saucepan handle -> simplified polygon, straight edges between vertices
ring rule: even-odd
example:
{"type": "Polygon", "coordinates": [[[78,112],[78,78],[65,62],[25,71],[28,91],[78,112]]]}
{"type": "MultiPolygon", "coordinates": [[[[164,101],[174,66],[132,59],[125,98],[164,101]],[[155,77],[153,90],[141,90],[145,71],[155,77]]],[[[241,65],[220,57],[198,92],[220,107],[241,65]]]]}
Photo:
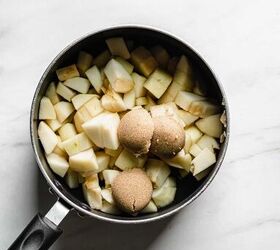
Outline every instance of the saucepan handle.
{"type": "Polygon", "coordinates": [[[14,242],[7,250],[45,250],[49,248],[58,238],[62,233],[63,231],[58,227],[60,223],[63,219],[69,212],[69,208],[65,206],[58,200],[45,216],[42,216],[40,213],[35,216],[18,237],[14,242]]]}

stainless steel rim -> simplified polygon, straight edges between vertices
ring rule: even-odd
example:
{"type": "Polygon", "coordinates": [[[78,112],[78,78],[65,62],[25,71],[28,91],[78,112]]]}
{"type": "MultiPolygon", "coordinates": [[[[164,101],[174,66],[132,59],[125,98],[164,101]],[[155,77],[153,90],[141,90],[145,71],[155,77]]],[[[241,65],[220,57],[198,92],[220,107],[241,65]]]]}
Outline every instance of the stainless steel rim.
{"type": "Polygon", "coordinates": [[[216,175],[219,170],[222,163],[224,159],[229,141],[230,132],[230,128],[229,126],[230,122],[228,102],[223,88],[215,73],[207,63],[194,48],[187,43],[183,40],[169,33],[169,32],[160,30],[154,27],[144,25],[132,24],[127,25],[119,25],[107,28],[89,33],[74,41],[62,50],[53,60],[49,65],[43,74],[39,82],[34,95],[31,108],[30,117],[30,129],[31,141],[38,165],[44,177],[47,181],[49,186],[54,190],[58,197],[63,200],[80,213],[105,221],[118,223],[125,224],[134,224],[145,223],[155,221],[160,219],[165,218],[177,212],[192,202],[205,191],[216,175]],[[86,38],[95,34],[118,28],[141,28],[146,29],[157,32],[168,36],[184,44],[190,48],[203,62],[208,68],[211,72],[214,77],[221,92],[223,97],[227,120],[226,136],[223,149],[216,163],[214,171],[210,175],[207,180],[187,201],[160,215],[156,215],[151,218],[136,219],[138,220],[131,219],[127,220],[119,219],[108,218],[91,212],[77,205],[61,193],[59,189],[55,185],[50,178],[46,172],[39,157],[38,149],[35,145],[35,139],[34,131],[38,129],[33,126],[33,119],[35,115],[35,105],[38,101],[37,97],[45,78],[49,71],[57,60],[59,58],[70,48],[77,43],[86,38]]]}

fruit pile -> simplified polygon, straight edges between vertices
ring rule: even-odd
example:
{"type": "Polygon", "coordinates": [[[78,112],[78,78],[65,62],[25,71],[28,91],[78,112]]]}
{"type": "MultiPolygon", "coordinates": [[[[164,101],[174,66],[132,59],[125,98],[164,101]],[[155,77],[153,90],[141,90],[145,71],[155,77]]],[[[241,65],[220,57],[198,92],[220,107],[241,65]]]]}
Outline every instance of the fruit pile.
{"type": "Polygon", "coordinates": [[[57,69],[57,82],[50,83],[40,103],[38,134],[45,153],[48,164],[54,173],[64,178],[69,188],[77,188],[82,185],[85,199],[91,208],[100,210],[106,213],[119,214],[121,210],[130,214],[157,212],[158,208],[167,206],[174,200],[176,192],[176,179],[171,174],[171,167],[176,168],[182,178],[191,173],[198,181],[207,176],[216,160],[216,155],[224,138],[225,114],[221,104],[207,97],[206,87],[196,80],[186,55],[171,58],[166,49],[159,45],[149,50],[142,46],[133,48],[133,42],[118,37],[105,40],[108,49],[94,57],[88,53],[81,50],[76,64],[57,69]],[[136,186],[145,187],[140,193],[136,186]]]}

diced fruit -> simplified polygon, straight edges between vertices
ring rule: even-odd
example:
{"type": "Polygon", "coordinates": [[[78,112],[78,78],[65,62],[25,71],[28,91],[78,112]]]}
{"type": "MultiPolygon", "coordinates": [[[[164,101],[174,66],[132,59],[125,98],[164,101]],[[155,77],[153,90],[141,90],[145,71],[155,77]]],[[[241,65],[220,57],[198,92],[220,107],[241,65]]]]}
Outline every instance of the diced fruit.
{"type": "Polygon", "coordinates": [[[83,124],[87,121],[91,119],[92,119],[92,117],[84,105],[83,107],[79,109],[76,113],[74,117],[74,123],[76,128],[79,133],[83,132],[82,124],[83,124]]]}
{"type": "Polygon", "coordinates": [[[76,94],[76,92],[72,90],[60,82],[59,82],[56,90],[57,94],[61,96],[65,99],[70,102],[72,99],[76,94]]]}
{"type": "Polygon", "coordinates": [[[107,64],[105,68],[104,69],[105,74],[107,77],[112,87],[116,92],[121,93],[125,93],[129,91],[133,88],[134,84],[134,83],[130,75],[121,64],[114,59],[111,59],[107,64]]]}
{"type": "Polygon", "coordinates": [[[49,85],[47,90],[46,91],[45,96],[49,98],[51,101],[53,105],[54,105],[60,101],[60,98],[56,91],[56,87],[54,82],[51,82],[49,85]]]}
{"type": "Polygon", "coordinates": [[[110,52],[107,50],[106,50],[102,52],[93,59],[93,65],[95,65],[99,68],[101,68],[105,66],[109,60],[110,60],[111,56],[110,52]]]}
{"type": "Polygon", "coordinates": [[[102,92],[101,91],[101,88],[103,84],[102,77],[101,79],[101,74],[97,66],[93,66],[85,72],[85,74],[94,88],[97,92],[98,93],[102,92]]]}
{"type": "Polygon", "coordinates": [[[62,125],[59,121],[55,119],[56,120],[46,120],[46,122],[48,125],[54,132],[58,130],[62,125]]]}
{"type": "Polygon", "coordinates": [[[46,154],[50,154],[54,149],[56,146],[58,142],[57,136],[56,135],[52,130],[45,122],[41,121],[38,128],[38,135],[46,154]]]}
{"type": "Polygon", "coordinates": [[[71,103],[62,101],[63,102],[60,102],[55,105],[54,106],[56,112],[57,118],[57,120],[61,123],[62,123],[71,115],[74,110],[74,108],[72,104],[71,103]]]}
{"type": "Polygon", "coordinates": [[[209,167],[216,162],[216,158],[215,153],[214,153],[207,148],[204,148],[192,161],[193,167],[191,170],[194,176],[195,175],[196,175],[209,167]]]}
{"type": "Polygon", "coordinates": [[[69,187],[69,188],[74,189],[74,188],[78,188],[79,186],[78,174],[70,169],[69,168],[65,177],[65,181],[69,187]]]}
{"type": "Polygon", "coordinates": [[[150,201],[146,207],[142,210],[141,211],[140,213],[144,213],[142,214],[149,213],[153,213],[157,212],[157,207],[153,201],[150,201]]]}
{"type": "Polygon", "coordinates": [[[92,63],[93,58],[91,54],[87,53],[88,52],[81,51],[78,56],[77,64],[77,68],[79,69],[81,73],[85,73],[85,71],[89,69],[92,63]]]}
{"type": "Polygon", "coordinates": [[[147,95],[147,98],[146,96],[148,103],[149,104],[145,105],[145,109],[148,111],[150,111],[152,106],[155,106],[156,104],[156,103],[151,97],[147,95]]]}
{"type": "Polygon", "coordinates": [[[44,120],[49,119],[53,120],[56,119],[56,114],[52,103],[48,97],[43,97],[40,102],[39,117],[40,120],[44,120]]]}
{"type": "Polygon", "coordinates": [[[74,90],[75,90],[80,93],[86,94],[88,92],[90,85],[89,79],[88,81],[87,79],[80,77],[76,77],[69,79],[64,82],[64,85],[74,90]]]}
{"type": "Polygon", "coordinates": [[[157,98],[160,98],[164,93],[170,84],[172,80],[172,77],[167,73],[160,69],[156,69],[149,77],[145,83],[144,86],[147,90],[157,98]]]}
{"type": "Polygon", "coordinates": [[[112,191],[111,188],[105,188],[107,189],[103,189],[101,192],[102,198],[108,202],[108,203],[113,204],[114,204],[114,200],[112,195],[112,191]]]}
{"type": "Polygon", "coordinates": [[[148,104],[148,99],[145,97],[140,97],[136,99],[136,106],[143,106],[148,104]]]}
{"type": "Polygon", "coordinates": [[[112,89],[110,88],[108,88],[105,94],[102,96],[101,101],[102,107],[106,110],[112,112],[121,112],[126,110],[127,109],[125,104],[121,96],[112,89]]]}
{"type": "Polygon", "coordinates": [[[86,133],[80,133],[71,138],[67,140],[62,142],[62,146],[65,150],[69,156],[71,156],[78,153],[86,150],[92,147],[92,144],[88,138],[85,134],[86,133]]]}
{"type": "Polygon", "coordinates": [[[123,101],[127,109],[132,109],[135,105],[136,101],[136,97],[134,89],[133,89],[128,92],[124,94],[123,101]]]}
{"type": "Polygon", "coordinates": [[[167,164],[173,167],[184,169],[188,171],[190,170],[191,165],[191,161],[192,159],[190,155],[185,153],[184,149],[183,149],[174,157],[170,159],[164,161],[167,163],[167,164]]]}
{"type": "Polygon", "coordinates": [[[215,149],[219,149],[220,147],[218,143],[215,139],[215,138],[212,137],[207,135],[203,135],[198,141],[197,144],[201,149],[208,148],[211,150],[215,149]]]}
{"type": "Polygon", "coordinates": [[[128,170],[136,167],[141,168],[143,167],[147,158],[146,156],[142,157],[137,157],[125,149],[123,149],[123,150],[118,157],[115,163],[115,164],[119,169],[124,170],[128,170]]]}
{"type": "Polygon", "coordinates": [[[170,57],[166,49],[159,45],[157,45],[151,49],[151,52],[155,58],[157,62],[161,68],[166,69],[169,61],[170,57]]]}
{"type": "Polygon", "coordinates": [[[192,144],[193,144],[190,134],[185,132],[185,141],[184,150],[187,155],[189,152],[189,150],[192,144]]]}
{"type": "Polygon", "coordinates": [[[54,153],[61,156],[66,159],[68,158],[68,156],[66,152],[62,146],[61,144],[61,140],[59,136],[57,136],[58,140],[58,143],[54,149],[53,152],[54,153]]]}
{"type": "Polygon", "coordinates": [[[204,118],[205,117],[219,113],[221,111],[221,107],[210,102],[201,100],[203,101],[196,101],[191,103],[189,110],[190,113],[197,116],[204,118]]]}
{"type": "Polygon", "coordinates": [[[75,171],[78,172],[82,173],[83,172],[94,172],[98,170],[98,165],[96,157],[94,152],[91,148],[87,150],[76,154],[69,157],[69,160],[70,168],[75,171]]]}
{"type": "Polygon", "coordinates": [[[115,206],[107,202],[108,201],[103,200],[102,205],[101,211],[105,213],[116,215],[117,215],[121,214],[120,210],[115,206]]]}
{"type": "Polygon", "coordinates": [[[174,101],[176,97],[179,92],[185,90],[184,87],[173,81],[165,92],[161,97],[158,102],[160,104],[171,102],[173,102],[174,101]]]}
{"type": "Polygon", "coordinates": [[[186,111],[182,110],[178,110],[177,113],[180,118],[184,123],[185,128],[186,127],[190,125],[196,121],[198,118],[199,120],[199,117],[192,114],[186,111]]]}
{"type": "Polygon", "coordinates": [[[118,141],[117,131],[120,121],[119,115],[116,113],[105,112],[84,123],[82,126],[84,130],[91,140],[99,147],[104,148],[104,147],[112,149],[118,149],[119,145],[119,139],[118,141]]]}
{"type": "Polygon", "coordinates": [[[52,153],[48,155],[47,154],[46,158],[49,165],[53,172],[62,177],[65,175],[69,167],[68,161],[64,158],[59,155],[52,153]]]}
{"type": "Polygon", "coordinates": [[[210,136],[217,138],[219,138],[223,131],[223,126],[220,120],[220,114],[216,114],[218,115],[209,116],[205,118],[203,118],[199,120],[195,123],[198,128],[204,133],[210,136]]]}
{"type": "Polygon", "coordinates": [[[105,153],[110,156],[115,157],[115,156],[119,156],[120,152],[121,154],[122,149],[121,145],[117,150],[113,150],[111,149],[105,148],[105,153]]]}
{"type": "Polygon", "coordinates": [[[60,81],[64,81],[71,78],[75,77],[80,76],[79,72],[75,64],[65,67],[61,68],[57,70],[56,71],[57,76],[60,81]]]}
{"type": "Polygon", "coordinates": [[[134,67],[134,66],[127,61],[125,60],[121,57],[116,57],[115,60],[119,62],[125,69],[130,75],[133,71],[134,67]]]}
{"type": "Polygon", "coordinates": [[[83,105],[89,101],[94,97],[97,97],[97,95],[91,94],[80,94],[76,95],[76,96],[72,98],[72,102],[76,110],[80,109],[83,105]]]}
{"type": "Polygon", "coordinates": [[[190,137],[192,141],[192,144],[194,144],[202,137],[203,133],[198,129],[194,126],[190,126],[192,127],[189,127],[185,129],[185,133],[187,136],[187,133],[190,137]]]}
{"type": "Polygon", "coordinates": [[[120,171],[107,169],[102,172],[103,174],[104,179],[105,183],[105,186],[106,188],[111,186],[112,183],[115,178],[119,173],[120,175],[120,171]]]}
{"type": "Polygon", "coordinates": [[[104,152],[100,151],[101,152],[96,152],[96,157],[98,165],[98,170],[95,172],[99,172],[98,173],[106,169],[107,167],[108,169],[109,160],[110,162],[110,157],[106,154],[104,152]]]}
{"type": "Polygon", "coordinates": [[[95,188],[87,188],[85,184],[83,184],[83,190],[85,199],[88,203],[91,208],[96,209],[101,209],[102,207],[102,203],[101,188],[99,186],[95,188]]]}
{"type": "Polygon", "coordinates": [[[189,152],[192,156],[196,157],[202,150],[197,144],[193,144],[189,150],[189,152]]]}
{"type": "Polygon", "coordinates": [[[180,107],[186,111],[189,111],[191,104],[196,101],[204,100],[206,98],[201,96],[193,94],[194,93],[184,91],[180,91],[177,95],[175,99],[175,103],[180,107]]]}
{"type": "Polygon", "coordinates": [[[145,96],[146,94],[146,89],[144,88],[144,84],[147,79],[144,77],[134,72],[131,75],[134,82],[134,86],[135,94],[136,98],[145,96]]]}
{"type": "Polygon", "coordinates": [[[145,48],[142,46],[139,47],[132,51],[131,56],[131,60],[134,65],[138,71],[147,77],[155,70],[158,64],[157,63],[157,62],[150,52],[145,48]]]}
{"type": "Polygon", "coordinates": [[[212,168],[210,167],[206,169],[196,175],[194,175],[195,179],[198,181],[200,181],[201,180],[209,174],[212,168]]]}
{"type": "Polygon", "coordinates": [[[155,187],[161,187],[162,185],[170,174],[170,170],[167,164],[160,160],[153,159],[149,159],[147,162],[146,167],[146,172],[147,174],[150,178],[155,187]]]}
{"type": "Polygon", "coordinates": [[[176,184],[172,177],[168,177],[164,184],[159,188],[153,190],[152,198],[155,203],[157,207],[164,207],[172,203],[175,197],[176,191],[176,184]]]}
{"type": "Polygon", "coordinates": [[[91,117],[94,117],[100,114],[104,110],[102,106],[101,107],[101,102],[97,97],[93,97],[92,99],[85,104],[84,105],[82,108],[84,107],[87,110],[91,117]]]}
{"type": "Polygon", "coordinates": [[[187,56],[182,55],[176,67],[176,69],[174,75],[173,81],[184,87],[185,90],[190,91],[192,90],[194,85],[192,77],[192,71],[187,58],[185,57],[187,56]]]}
{"type": "Polygon", "coordinates": [[[105,41],[112,55],[120,56],[125,59],[129,59],[130,58],[130,54],[127,47],[125,42],[123,38],[121,37],[113,37],[115,38],[106,39],[105,41]]]}
{"type": "Polygon", "coordinates": [[[68,123],[64,124],[58,131],[58,135],[59,134],[62,141],[64,141],[76,135],[77,133],[75,127],[72,123],[68,123]]]}

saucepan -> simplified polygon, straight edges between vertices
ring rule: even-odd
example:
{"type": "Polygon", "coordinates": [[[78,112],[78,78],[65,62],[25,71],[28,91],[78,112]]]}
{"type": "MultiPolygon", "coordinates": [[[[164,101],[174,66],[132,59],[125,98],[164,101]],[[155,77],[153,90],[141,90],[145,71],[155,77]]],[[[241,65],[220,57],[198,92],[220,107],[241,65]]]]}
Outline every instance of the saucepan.
{"type": "Polygon", "coordinates": [[[38,165],[51,190],[57,196],[57,201],[46,215],[37,214],[19,236],[9,249],[26,249],[30,250],[41,249],[48,249],[61,234],[62,230],[58,226],[70,210],[74,210],[78,213],[87,216],[89,220],[91,217],[111,223],[134,224],[151,222],[165,218],[177,212],[200,196],[215,177],[221,165],[225,155],[229,139],[229,113],[227,101],[222,87],[217,78],[209,66],[202,58],[192,47],[182,40],[166,32],[154,28],[135,25],[119,26],[105,29],[91,33],[75,41],[69,45],[57,55],[44,72],[39,82],[34,95],[30,115],[30,132],[32,144],[38,165]],[[37,129],[39,120],[38,115],[39,103],[44,94],[49,83],[55,79],[55,70],[65,65],[70,65],[77,57],[79,51],[84,50],[90,52],[94,55],[104,50],[104,39],[111,37],[121,36],[127,39],[136,41],[148,47],[157,44],[161,44],[173,54],[186,54],[200,77],[202,82],[207,85],[211,96],[224,105],[227,121],[227,125],[225,129],[225,139],[221,146],[216,162],[208,176],[198,182],[191,177],[184,178],[177,183],[178,188],[174,202],[170,205],[152,214],[132,216],[106,214],[102,212],[91,209],[84,200],[81,190],[70,190],[61,178],[53,174],[46,161],[43,149],[38,138],[37,129]]]}

